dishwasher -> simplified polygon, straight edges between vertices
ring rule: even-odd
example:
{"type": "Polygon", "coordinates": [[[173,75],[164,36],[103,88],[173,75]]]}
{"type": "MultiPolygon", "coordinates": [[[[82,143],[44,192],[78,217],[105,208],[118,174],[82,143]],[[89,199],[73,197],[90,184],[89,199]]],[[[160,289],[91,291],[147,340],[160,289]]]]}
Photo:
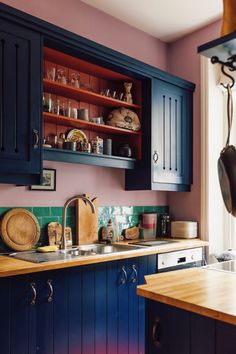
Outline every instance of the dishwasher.
{"type": "Polygon", "coordinates": [[[171,252],[161,253],[157,255],[157,273],[166,272],[175,270],[188,268],[199,267],[204,266],[205,264],[204,256],[202,247],[197,247],[199,248],[194,248],[176,251],[171,252]]]}

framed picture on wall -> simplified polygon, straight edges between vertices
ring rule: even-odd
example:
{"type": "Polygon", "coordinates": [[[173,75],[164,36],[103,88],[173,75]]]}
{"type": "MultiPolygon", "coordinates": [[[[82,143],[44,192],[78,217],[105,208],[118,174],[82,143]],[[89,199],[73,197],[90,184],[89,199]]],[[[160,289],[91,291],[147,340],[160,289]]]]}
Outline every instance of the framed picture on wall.
{"type": "Polygon", "coordinates": [[[30,190],[50,191],[55,191],[56,189],[56,170],[54,169],[43,169],[43,183],[40,185],[32,185],[30,186],[30,190]]]}

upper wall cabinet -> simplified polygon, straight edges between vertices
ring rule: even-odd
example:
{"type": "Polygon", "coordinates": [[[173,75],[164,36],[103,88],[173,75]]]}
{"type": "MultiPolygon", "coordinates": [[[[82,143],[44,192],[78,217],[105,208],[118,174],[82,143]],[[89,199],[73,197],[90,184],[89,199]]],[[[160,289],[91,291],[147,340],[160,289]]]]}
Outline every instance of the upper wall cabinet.
{"type": "Polygon", "coordinates": [[[40,183],[41,167],[41,150],[40,146],[41,134],[41,38],[39,34],[24,27],[1,18],[0,25],[0,122],[0,182],[7,183],[26,184],[31,184],[40,183]]]}
{"type": "Polygon", "coordinates": [[[150,107],[145,106],[145,118],[148,123],[144,126],[143,149],[143,158],[141,163],[137,167],[137,171],[126,171],[126,189],[131,190],[139,189],[148,190],[185,191],[190,190],[192,179],[192,90],[180,86],[169,82],[153,78],[150,83],[146,83],[146,92],[150,98],[150,107]]]}
{"type": "Polygon", "coordinates": [[[183,191],[190,190],[192,170],[192,93],[195,85],[137,60],[93,42],[41,20],[18,11],[4,4],[0,4],[0,57],[0,162],[0,182],[23,184],[38,184],[41,170],[41,145],[44,138],[43,160],[68,162],[126,169],[126,190],[158,190],[183,191]],[[108,148],[102,151],[101,140],[108,142],[112,141],[112,151],[108,148]],[[115,124],[109,125],[108,120],[112,111],[115,124]],[[94,151],[89,150],[89,141],[93,141],[94,151]],[[136,125],[137,121],[141,123],[141,128],[136,125]],[[64,137],[68,140],[63,144],[64,137]]]}

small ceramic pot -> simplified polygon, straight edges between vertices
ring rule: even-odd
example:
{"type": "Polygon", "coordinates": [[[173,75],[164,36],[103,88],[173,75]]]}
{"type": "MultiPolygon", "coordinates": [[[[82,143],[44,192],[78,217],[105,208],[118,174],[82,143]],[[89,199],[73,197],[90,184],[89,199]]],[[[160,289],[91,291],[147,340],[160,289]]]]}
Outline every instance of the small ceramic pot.
{"type": "Polygon", "coordinates": [[[130,144],[123,144],[119,146],[118,151],[118,155],[124,157],[131,157],[132,155],[132,150],[130,146],[128,145],[130,144]]]}

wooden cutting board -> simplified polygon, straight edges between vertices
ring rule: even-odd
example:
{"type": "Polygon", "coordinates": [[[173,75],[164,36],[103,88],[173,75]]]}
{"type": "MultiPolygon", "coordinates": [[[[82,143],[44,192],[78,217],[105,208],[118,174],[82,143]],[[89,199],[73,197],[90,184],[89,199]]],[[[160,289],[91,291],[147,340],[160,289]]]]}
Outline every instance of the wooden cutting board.
{"type": "Polygon", "coordinates": [[[78,200],[76,203],[76,243],[81,245],[84,244],[88,244],[93,243],[98,241],[98,198],[96,198],[96,197],[92,199],[87,195],[85,196],[90,199],[93,203],[95,207],[95,212],[93,215],[90,205],[82,200],[78,200]]]}
{"type": "Polygon", "coordinates": [[[12,249],[18,251],[22,251],[31,249],[34,245],[38,242],[40,234],[40,229],[38,221],[36,217],[32,213],[25,209],[21,208],[13,208],[4,215],[2,219],[0,228],[1,236],[6,245],[12,249]]]}

